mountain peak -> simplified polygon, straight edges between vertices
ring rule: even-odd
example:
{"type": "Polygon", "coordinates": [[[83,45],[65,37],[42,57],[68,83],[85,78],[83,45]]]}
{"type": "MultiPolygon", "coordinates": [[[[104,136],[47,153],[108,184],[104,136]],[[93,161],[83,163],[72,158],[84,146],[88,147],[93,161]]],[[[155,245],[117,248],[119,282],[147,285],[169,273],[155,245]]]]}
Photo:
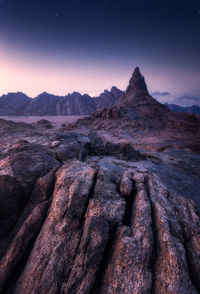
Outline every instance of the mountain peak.
{"type": "Polygon", "coordinates": [[[134,97],[145,96],[149,96],[149,94],[144,77],[142,75],[138,66],[135,69],[129,82],[129,84],[126,90],[126,93],[131,95],[134,99],[134,97]]]}
{"type": "Polygon", "coordinates": [[[143,99],[141,98],[145,99],[146,96],[150,97],[145,80],[143,76],[140,71],[139,67],[137,66],[134,70],[134,71],[129,81],[128,87],[127,88],[124,94],[120,98],[117,102],[118,106],[120,104],[124,104],[136,103],[136,98],[143,99]]]}
{"type": "Polygon", "coordinates": [[[133,76],[141,76],[140,68],[137,66],[134,71],[133,74],[133,76]]]}

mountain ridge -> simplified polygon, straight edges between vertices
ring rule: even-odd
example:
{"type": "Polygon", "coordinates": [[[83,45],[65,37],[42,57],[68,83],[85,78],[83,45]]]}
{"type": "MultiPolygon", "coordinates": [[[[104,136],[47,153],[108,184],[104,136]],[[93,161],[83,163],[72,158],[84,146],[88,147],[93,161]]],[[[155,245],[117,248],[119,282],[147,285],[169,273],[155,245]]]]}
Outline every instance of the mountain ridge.
{"type": "Polygon", "coordinates": [[[110,91],[106,90],[96,97],[92,97],[87,94],[82,95],[78,92],[74,92],[65,96],[60,96],[44,92],[33,98],[28,97],[27,95],[21,92],[12,93],[5,94],[0,97],[0,115],[5,116],[10,115],[14,115],[18,116],[23,115],[37,116],[50,115],[88,115],[93,113],[96,109],[101,108],[108,107],[112,106],[123,92],[116,87],[113,86],[110,91]]]}
{"type": "Polygon", "coordinates": [[[194,105],[186,107],[175,104],[173,104],[165,103],[165,104],[171,111],[176,112],[182,112],[190,114],[200,115],[200,106],[196,105],[194,105]]]}
{"type": "MultiPolygon", "coordinates": [[[[91,115],[97,110],[107,108],[124,103],[123,99],[124,95],[133,97],[133,91],[135,91],[134,95],[139,97],[140,95],[151,96],[148,91],[145,81],[140,72],[139,67],[137,67],[129,82],[127,89],[123,91],[114,86],[110,90],[105,90],[98,96],[92,97],[87,94],[81,94],[75,91],[64,96],[57,95],[46,92],[45,91],[33,98],[30,97],[22,92],[9,92],[0,96],[0,116],[37,116],[60,115],[91,115]],[[136,85],[138,75],[141,77],[140,81],[138,85],[136,85]],[[131,85],[136,88],[133,90],[131,85]]],[[[163,105],[173,112],[181,112],[191,114],[200,115],[200,106],[196,105],[185,107],[175,104],[165,103],[163,105]]],[[[158,102],[157,99],[153,99],[158,102]]]]}

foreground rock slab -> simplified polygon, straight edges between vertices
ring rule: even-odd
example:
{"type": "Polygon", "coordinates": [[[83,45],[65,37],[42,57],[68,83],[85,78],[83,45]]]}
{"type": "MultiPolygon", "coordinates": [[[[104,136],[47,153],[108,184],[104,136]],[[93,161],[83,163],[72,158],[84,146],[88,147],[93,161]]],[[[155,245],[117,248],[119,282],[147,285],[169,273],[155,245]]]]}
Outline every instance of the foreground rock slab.
{"type": "Polygon", "coordinates": [[[32,293],[122,293],[200,293],[200,220],[199,213],[193,201],[178,196],[168,190],[158,177],[151,173],[138,167],[136,162],[132,165],[122,160],[118,160],[111,157],[103,158],[91,157],[88,161],[82,162],[76,159],[66,161],[61,168],[57,167],[45,175],[39,178],[34,187],[30,198],[21,216],[14,227],[8,247],[1,259],[0,268],[0,279],[1,293],[27,294],[32,293]]]}

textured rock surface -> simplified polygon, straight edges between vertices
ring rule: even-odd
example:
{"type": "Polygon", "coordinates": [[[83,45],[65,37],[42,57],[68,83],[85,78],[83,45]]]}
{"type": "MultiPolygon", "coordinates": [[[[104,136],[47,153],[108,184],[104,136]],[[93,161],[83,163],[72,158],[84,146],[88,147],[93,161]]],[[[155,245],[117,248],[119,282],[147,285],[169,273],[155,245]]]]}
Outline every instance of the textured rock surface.
{"type": "Polygon", "coordinates": [[[200,205],[200,158],[198,146],[198,131],[188,132],[199,123],[188,115],[187,124],[184,116],[177,121],[165,107],[161,106],[148,95],[144,79],[137,68],[126,91],[131,95],[120,97],[124,102],[115,106],[111,112],[107,110],[99,113],[106,113],[104,118],[92,116],[73,125],[73,131],[67,131],[65,127],[56,128],[49,121],[43,120],[31,125],[1,121],[0,136],[0,293],[5,294],[127,294],[153,293],[158,294],[193,294],[200,293],[200,213],[193,199],[200,205]],[[166,132],[163,127],[163,116],[171,117],[171,126],[166,132]],[[165,132],[164,141],[160,143],[162,132],[165,132]],[[138,135],[141,139],[140,144],[135,144],[138,135]],[[154,137],[150,131],[153,126],[155,130],[154,137]],[[133,125],[131,121],[137,121],[138,127],[133,125]],[[117,108],[120,115],[114,115],[117,108]],[[172,136],[176,133],[179,138],[172,136]],[[170,137],[166,140],[167,133],[170,137]],[[102,129],[105,124],[106,130],[102,129]]]}
{"type": "Polygon", "coordinates": [[[193,201],[180,197],[169,191],[159,178],[146,170],[137,167],[137,161],[130,162],[115,159],[111,156],[100,159],[96,157],[90,157],[87,162],[82,162],[76,159],[66,161],[61,168],[57,166],[51,171],[38,179],[25,207],[14,227],[10,236],[9,245],[2,256],[0,266],[0,279],[1,293],[132,293],[198,293],[199,289],[200,263],[200,220],[199,213],[193,201]]]}

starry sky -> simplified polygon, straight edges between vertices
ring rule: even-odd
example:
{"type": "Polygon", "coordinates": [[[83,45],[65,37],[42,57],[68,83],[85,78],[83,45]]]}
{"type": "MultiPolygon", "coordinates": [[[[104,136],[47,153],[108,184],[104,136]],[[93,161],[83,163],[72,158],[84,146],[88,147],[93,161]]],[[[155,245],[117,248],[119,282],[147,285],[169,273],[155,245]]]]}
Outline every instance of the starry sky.
{"type": "Polygon", "coordinates": [[[72,0],[0,0],[0,95],[9,92],[21,91],[32,97],[44,91],[59,95],[65,95],[70,92],[77,91],[93,96],[97,95],[106,89],[110,89],[114,85],[124,90],[133,71],[135,66],[139,66],[146,79],[149,90],[158,101],[185,105],[200,104],[200,0],[194,0],[72,0]]]}

